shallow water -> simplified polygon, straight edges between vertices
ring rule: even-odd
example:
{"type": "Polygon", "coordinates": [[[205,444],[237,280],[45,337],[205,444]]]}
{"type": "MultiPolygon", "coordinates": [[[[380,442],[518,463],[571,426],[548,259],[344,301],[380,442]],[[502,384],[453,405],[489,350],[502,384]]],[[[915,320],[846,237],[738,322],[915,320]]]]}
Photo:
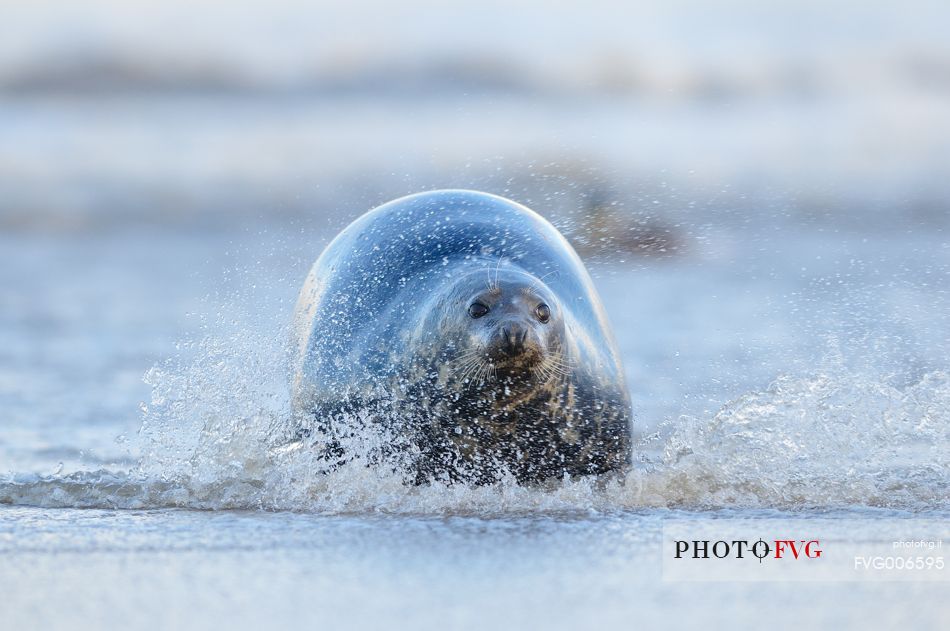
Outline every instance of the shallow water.
{"type": "MultiPolygon", "coordinates": [[[[18,606],[4,613],[8,627],[61,626],[67,611],[70,628],[93,628],[120,623],[127,628],[288,627],[317,624],[338,628],[364,628],[395,623],[405,627],[476,629],[499,625],[535,628],[575,628],[595,622],[608,628],[666,625],[673,619],[681,629],[767,624],[774,629],[832,625],[841,628],[886,628],[896,625],[940,629],[947,620],[946,582],[827,583],[743,582],[694,583],[662,581],[661,530],[665,520],[739,517],[753,528],[759,520],[782,520],[782,513],[757,514],[753,511],[695,514],[650,510],[598,514],[556,513],[499,517],[376,516],[246,512],[52,510],[9,507],[0,513],[0,548],[4,561],[0,574],[0,591],[18,606]]],[[[825,546],[865,537],[883,539],[900,530],[906,516],[857,511],[815,515],[825,546]]]]}
{"type": "Polygon", "coordinates": [[[565,629],[593,619],[612,626],[663,622],[674,612],[683,627],[769,620],[782,627],[810,623],[853,628],[911,621],[919,628],[939,628],[949,615],[939,582],[701,583],[663,581],[662,526],[675,520],[743,520],[774,536],[794,520],[809,520],[832,551],[865,539],[885,548],[895,539],[943,536],[950,517],[950,374],[946,360],[948,249],[940,235],[916,234],[900,239],[787,232],[779,239],[743,236],[718,231],[713,248],[699,244],[683,257],[592,267],[624,356],[637,415],[638,462],[624,480],[579,480],[526,490],[509,481],[491,487],[406,487],[391,475],[354,464],[325,477],[304,453],[274,451],[262,444],[267,426],[286,412],[286,327],[296,288],[321,237],[295,229],[235,232],[222,237],[169,232],[89,241],[65,236],[28,236],[4,240],[2,392],[6,421],[0,429],[0,458],[6,471],[0,482],[0,592],[18,605],[6,614],[11,629],[40,624],[88,628],[120,620],[133,627],[325,623],[333,627],[359,628],[395,619],[420,627],[480,628],[489,623],[565,629]],[[773,618],[777,601],[788,614],[773,618]]]}
{"type": "MultiPolygon", "coordinates": [[[[716,246],[674,259],[591,267],[615,328],[634,400],[638,464],[628,477],[599,488],[564,487],[568,507],[708,506],[795,507],[883,506],[911,510],[947,507],[949,373],[946,365],[949,251],[938,236],[827,238],[788,231],[779,240],[755,238],[756,250],[731,249],[729,233],[716,234],[716,246]]],[[[306,453],[276,453],[262,445],[267,428],[287,415],[287,324],[306,256],[320,239],[289,231],[240,232],[221,239],[158,233],[145,241],[132,235],[93,242],[47,236],[12,239],[3,245],[7,280],[2,391],[8,421],[0,431],[7,481],[0,486],[0,500],[50,506],[247,508],[256,506],[323,511],[378,510],[405,512],[439,510],[439,492],[445,495],[444,511],[465,510],[465,501],[504,511],[519,505],[477,488],[460,500],[454,491],[389,490],[397,482],[354,465],[328,478],[316,475],[306,453]],[[43,290],[27,301],[35,277],[43,279],[43,290]],[[12,273],[29,267],[34,277],[12,273]]],[[[546,494],[524,493],[525,508],[549,506],[546,494]]]]}

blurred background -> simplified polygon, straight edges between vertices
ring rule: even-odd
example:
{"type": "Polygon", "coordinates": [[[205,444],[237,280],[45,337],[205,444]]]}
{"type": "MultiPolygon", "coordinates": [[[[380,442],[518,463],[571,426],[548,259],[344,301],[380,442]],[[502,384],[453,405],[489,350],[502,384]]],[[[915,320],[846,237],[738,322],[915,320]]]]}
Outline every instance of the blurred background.
{"type": "Polygon", "coordinates": [[[684,414],[702,414],[783,374],[796,374],[830,362],[878,371],[897,386],[946,365],[950,204],[950,5],[937,1],[729,1],[586,2],[564,7],[547,2],[316,2],[310,1],[4,2],[0,6],[0,446],[7,470],[40,470],[132,460],[125,437],[141,424],[138,403],[151,397],[142,373],[181,350],[179,341],[230,326],[277,329],[285,323],[302,278],[328,239],[359,214],[394,197],[435,187],[479,188],[523,202],[556,222],[590,264],[616,329],[643,431],[684,414]]]}
{"type": "Polygon", "coordinates": [[[640,211],[657,200],[656,219],[670,223],[731,214],[741,221],[780,209],[793,220],[853,224],[858,207],[862,225],[946,219],[950,46],[945,35],[950,11],[943,2],[751,2],[589,2],[557,9],[544,2],[481,2],[474,6],[437,2],[217,2],[39,2],[4,2],[0,39],[0,87],[2,98],[2,227],[9,231],[110,231],[135,225],[221,228],[225,225],[352,212],[405,191],[436,184],[488,184],[517,191],[527,177],[557,180],[550,189],[570,189],[640,211]]]}

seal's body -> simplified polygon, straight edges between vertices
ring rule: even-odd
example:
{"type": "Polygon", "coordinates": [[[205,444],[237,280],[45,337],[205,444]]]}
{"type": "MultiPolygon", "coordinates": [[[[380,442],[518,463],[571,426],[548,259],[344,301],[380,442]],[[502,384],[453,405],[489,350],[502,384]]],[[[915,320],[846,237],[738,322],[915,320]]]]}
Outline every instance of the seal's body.
{"type": "Polygon", "coordinates": [[[507,199],[471,191],[433,191],[398,199],[372,210],[351,224],[328,246],[313,267],[297,302],[296,325],[298,359],[293,387],[293,403],[300,431],[334,459],[346,460],[346,441],[369,423],[383,429],[391,438],[389,453],[399,453],[417,484],[433,479],[490,482],[507,470],[523,483],[568,475],[596,474],[623,468],[630,460],[630,403],[621,365],[603,308],[582,262],[561,234],[538,214],[507,199]]]}

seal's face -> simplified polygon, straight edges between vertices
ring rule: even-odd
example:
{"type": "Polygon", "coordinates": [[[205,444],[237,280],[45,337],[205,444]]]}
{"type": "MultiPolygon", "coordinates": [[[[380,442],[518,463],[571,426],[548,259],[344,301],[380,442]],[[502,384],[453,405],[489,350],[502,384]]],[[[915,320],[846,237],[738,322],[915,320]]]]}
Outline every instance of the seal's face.
{"type": "Polygon", "coordinates": [[[477,274],[461,279],[454,302],[457,312],[450,318],[460,325],[466,351],[464,355],[475,368],[471,380],[478,381],[494,378],[509,381],[530,377],[545,379],[550,377],[562,367],[561,348],[564,328],[563,315],[556,297],[542,282],[533,276],[519,271],[508,271],[486,274],[477,274]]]}

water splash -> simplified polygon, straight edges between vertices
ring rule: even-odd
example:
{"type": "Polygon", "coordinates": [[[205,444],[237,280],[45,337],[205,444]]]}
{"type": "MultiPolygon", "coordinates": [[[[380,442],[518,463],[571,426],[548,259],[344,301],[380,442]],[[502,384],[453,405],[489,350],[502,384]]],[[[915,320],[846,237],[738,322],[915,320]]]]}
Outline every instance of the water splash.
{"type": "Polygon", "coordinates": [[[914,509],[950,505],[950,374],[933,371],[910,385],[898,387],[854,374],[833,375],[825,374],[804,378],[782,377],[766,390],[745,395],[724,407],[710,419],[683,419],[663,446],[662,459],[650,473],[635,472],[629,477],[637,482],[636,501],[656,505],[815,507],[859,505],[914,509]]]}
{"type": "Polygon", "coordinates": [[[708,417],[683,417],[667,422],[662,431],[642,439],[637,447],[639,462],[626,476],[555,481],[527,488],[509,478],[488,486],[444,485],[406,486],[400,474],[356,459],[331,472],[310,449],[275,445],[272,428],[289,421],[288,365],[284,331],[270,336],[243,330],[226,337],[208,337],[183,349],[191,358],[154,367],[145,377],[154,389],[140,434],[142,460],[132,471],[85,471],[63,476],[13,475],[0,482],[0,503],[53,507],[239,509],[293,510],[332,513],[494,513],[575,510],[609,510],[661,507],[696,509],[728,507],[798,509],[848,507],[884,507],[914,511],[950,507],[950,373],[930,371],[912,383],[900,386],[846,372],[779,378],[765,390],[743,395],[708,417]]]}

